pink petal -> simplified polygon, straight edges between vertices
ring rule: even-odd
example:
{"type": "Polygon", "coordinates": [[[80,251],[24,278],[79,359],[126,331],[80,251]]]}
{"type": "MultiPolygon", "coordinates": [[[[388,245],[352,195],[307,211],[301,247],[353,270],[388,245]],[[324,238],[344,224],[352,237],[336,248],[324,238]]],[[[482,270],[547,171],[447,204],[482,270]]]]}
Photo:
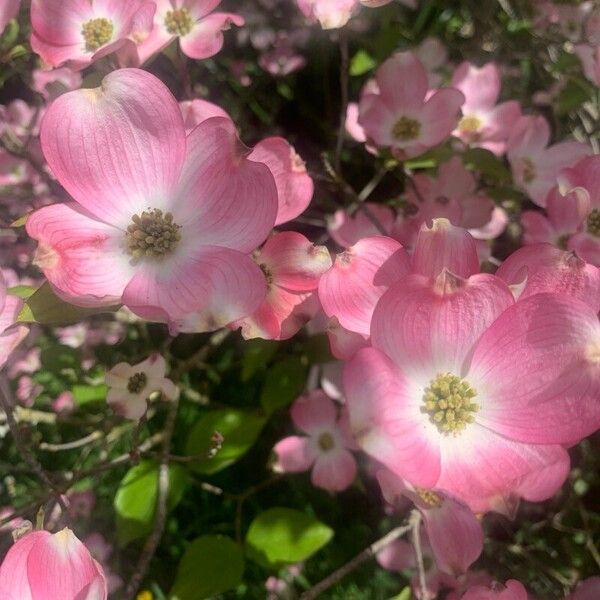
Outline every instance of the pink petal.
{"type": "Polygon", "coordinates": [[[297,217],[307,208],[312,198],[314,189],[312,178],[308,175],[304,162],[289,143],[284,138],[272,137],[260,141],[253,149],[248,158],[254,161],[266,164],[274,177],[277,188],[279,206],[275,225],[279,225],[297,217]]]}
{"type": "Polygon", "coordinates": [[[376,556],[377,563],[384,569],[394,571],[401,571],[414,568],[416,566],[413,548],[409,543],[403,540],[396,540],[382,549],[376,556]]]}
{"type": "Polygon", "coordinates": [[[334,428],[337,416],[335,404],[325,393],[320,390],[315,390],[298,398],[291,407],[291,417],[296,427],[310,435],[317,433],[323,429],[334,428]]]}
{"type": "Polygon", "coordinates": [[[590,577],[580,583],[574,593],[570,596],[568,600],[596,600],[600,595],[600,577],[596,576],[594,577],[590,577]]]}
{"type": "Polygon", "coordinates": [[[273,449],[277,457],[276,469],[286,473],[291,472],[303,472],[309,469],[317,456],[314,449],[314,445],[310,443],[310,438],[297,436],[292,436],[283,439],[277,443],[273,449]]]}
{"type": "Polygon", "coordinates": [[[541,211],[526,210],[521,215],[521,224],[523,228],[523,241],[525,244],[554,243],[559,236],[553,225],[545,215],[541,211]]]}
{"type": "Polygon", "coordinates": [[[190,33],[180,38],[180,43],[182,51],[189,57],[195,59],[203,59],[208,58],[218,53],[221,49],[224,43],[224,37],[222,32],[230,28],[232,24],[239,26],[243,26],[245,22],[244,18],[239,15],[231,13],[214,13],[198,21],[190,33]]]}
{"type": "Polygon", "coordinates": [[[386,105],[394,112],[420,109],[428,89],[428,78],[427,73],[418,58],[412,52],[398,52],[384,62],[377,71],[376,76],[382,98],[386,105]],[[398,81],[402,81],[404,85],[398,85],[398,81]]]}
{"type": "Polygon", "coordinates": [[[403,278],[409,271],[409,260],[407,254],[399,243],[390,238],[380,236],[363,239],[336,257],[333,267],[321,277],[319,284],[319,297],[325,313],[330,317],[335,316],[343,327],[351,331],[365,335],[369,334],[371,317],[376,304],[389,285],[403,278]]]}
{"type": "Polygon", "coordinates": [[[555,226],[560,233],[574,233],[580,228],[591,211],[590,196],[588,192],[582,188],[578,188],[565,194],[561,194],[557,186],[547,195],[547,212],[550,220],[555,226]]]}
{"type": "Polygon", "coordinates": [[[559,176],[559,180],[563,189],[562,191],[566,193],[577,187],[582,188],[587,191],[590,197],[592,206],[597,208],[600,207],[600,156],[594,155],[582,159],[576,163],[573,167],[565,169],[559,176]]]}
{"type": "Polygon", "coordinates": [[[359,114],[359,108],[357,103],[353,102],[348,104],[346,118],[346,131],[355,141],[363,143],[366,141],[366,136],[364,130],[358,122],[359,114]]]}
{"type": "Polygon", "coordinates": [[[337,210],[333,216],[328,222],[328,231],[333,240],[338,244],[343,247],[349,248],[355,244],[362,238],[381,235],[381,230],[373,221],[375,219],[383,231],[390,232],[393,226],[396,217],[392,209],[384,205],[372,203],[366,203],[358,207],[360,208],[351,216],[343,209],[337,210]]]}
{"type": "Polygon", "coordinates": [[[182,331],[212,331],[255,311],[265,297],[266,283],[261,270],[248,256],[232,249],[210,246],[201,246],[195,253],[164,265],[147,263],[142,265],[124,291],[123,303],[142,317],[153,320],[167,321],[182,331]]]}
{"type": "Polygon", "coordinates": [[[600,238],[592,235],[586,232],[575,233],[569,240],[568,245],[569,250],[573,251],[580,257],[593,265],[600,266],[600,238]]]}
{"type": "Polygon", "coordinates": [[[189,101],[183,101],[179,103],[184,122],[187,135],[198,125],[209,118],[215,117],[230,118],[227,112],[217,105],[203,99],[196,99],[189,101]]]}
{"type": "Polygon", "coordinates": [[[488,109],[494,106],[500,93],[501,82],[499,70],[495,63],[488,63],[479,68],[467,62],[463,62],[457,68],[452,77],[451,85],[463,93],[466,99],[465,104],[465,111],[477,109],[488,109]]]}
{"type": "Polygon", "coordinates": [[[564,483],[570,471],[570,458],[568,453],[564,448],[557,446],[552,446],[556,455],[553,460],[548,459],[547,464],[543,467],[529,473],[516,482],[513,486],[514,492],[526,500],[533,502],[540,502],[548,499],[553,496],[564,483]]]}
{"type": "Polygon", "coordinates": [[[158,79],[145,71],[134,69],[122,69],[113,72],[104,78],[101,88],[78,90],[61,95],[46,112],[41,127],[41,142],[45,157],[59,181],[77,202],[98,218],[122,228],[128,225],[132,216],[150,207],[168,210],[168,197],[172,192],[182,168],[185,151],[185,135],[182,116],[176,101],[166,86],[158,79]]]}
{"type": "Polygon", "coordinates": [[[495,276],[484,274],[473,275],[469,280],[456,279],[444,272],[434,286],[422,276],[412,275],[391,287],[379,302],[374,312],[371,329],[371,342],[374,347],[384,352],[400,367],[410,373],[423,372],[433,378],[437,373],[448,372],[459,375],[465,373],[468,366],[468,360],[478,339],[502,312],[513,304],[513,297],[507,285],[495,276]]]}
{"type": "Polygon", "coordinates": [[[515,580],[508,580],[505,585],[497,584],[492,584],[492,588],[488,588],[479,585],[469,588],[460,600],[528,600],[528,595],[524,586],[519,582],[515,580]]]}
{"type": "Polygon", "coordinates": [[[46,41],[54,45],[63,46],[82,43],[81,28],[82,23],[93,17],[91,3],[85,0],[32,0],[31,9],[31,22],[35,34],[46,41]]]}
{"type": "Polygon", "coordinates": [[[29,330],[25,325],[14,325],[23,306],[23,301],[17,297],[8,295],[0,312],[0,368],[6,363],[11,354],[27,335],[29,330]]]}
{"type": "Polygon", "coordinates": [[[247,159],[247,151],[239,140],[236,128],[230,119],[212,118],[201,123],[187,138],[187,150],[184,164],[172,209],[176,222],[184,227],[193,230],[193,236],[203,244],[227,247],[244,252],[250,252],[263,242],[272,228],[277,211],[277,193],[273,177],[266,166],[247,159]]]}
{"type": "Polygon", "coordinates": [[[437,565],[439,569],[451,575],[458,576],[466,572],[471,565],[480,555],[483,549],[484,536],[481,524],[470,509],[464,505],[450,498],[445,498],[439,507],[433,507],[422,511],[428,539],[437,565]]]}
{"type": "Polygon", "coordinates": [[[292,291],[303,292],[317,289],[320,277],[332,267],[331,257],[326,247],[312,244],[306,237],[299,233],[289,231],[276,234],[267,241],[261,250],[258,259],[259,264],[265,264],[277,285],[292,291]]]}
{"type": "Polygon", "coordinates": [[[504,312],[482,336],[475,349],[468,377],[481,396],[482,402],[476,417],[477,423],[512,439],[541,444],[570,444],[596,431],[600,426],[600,404],[597,399],[600,392],[600,324],[594,310],[579,300],[564,295],[543,293],[520,300],[504,312]]]}
{"type": "Polygon", "coordinates": [[[21,0],[5,0],[2,7],[0,7],[0,35],[8,23],[8,22],[17,16],[19,11],[21,0]]]}
{"type": "Polygon", "coordinates": [[[464,96],[460,91],[450,88],[445,88],[437,91],[428,99],[423,108],[421,114],[422,131],[420,141],[428,146],[434,146],[446,139],[457,126],[461,106],[464,102],[464,96]]]}
{"type": "MultiPolygon", "coordinates": [[[[99,565],[93,560],[86,547],[74,535],[68,528],[57,533],[41,539],[34,544],[28,556],[27,565],[29,581],[33,598],[43,598],[47,600],[79,600],[81,592],[102,574],[99,565]]],[[[105,600],[107,596],[106,584],[104,583],[100,600],[105,600]]]]}
{"type": "Polygon", "coordinates": [[[412,272],[434,279],[445,269],[458,277],[467,278],[472,275],[479,272],[479,261],[475,242],[471,235],[463,228],[453,226],[448,220],[440,218],[433,221],[431,227],[423,224],[418,236],[412,260],[412,272]]]}
{"type": "Polygon", "coordinates": [[[86,210],[75,203],[60,203],[41,208],[32,214],[27,221],[26,228],[30,237],[39,242],[36,258],[36,262],[55,289],[71,303],[83,306],[106,306],[120,303],[123,292],[135,272],[124,249],[125,232],[98,220],[86,210]]]}
{"type": "Polygon", "coordinates": [[[440,471],[440,453],[437,429],[422,416],[419,410],[421,398],[411,381],[380,351],[374,348],[365,348],[357,353],[346,365],[344,372],[344,387],[353,435],[363,450],[389,468],[392,472],[417,486],[430,488],[436,484],[440,471]]]}
{"type": "Polygon", "coordinates": [[[348,360],[354,356],[358,350],[369,345],[369,343],[365,336],[358,333],[352,332],[342,327],[336,317],[332,317],[327,326],[327,333],[332,354],[336,358],[340,360],[348,360]]]}
{"type": "MultiPolygon", "coordinates": [[[[99,575],[76,596],[74,600],[106,600],[107,596],[107,589],[108,585],[106,580],[103,575],[99,575]]],[[[98,563],[96,563],[99,569],[101,569],[98,563]]]]}
{"type": "MultiPolygon", "coordinates": [[[[475,240],[492,240],[500,236],[505,230],[509,222],[509,216],[503,208],[496,206],[493,210],[489,221],[483,226],[476,228],[470,228],[469,232],[475,240]]],[[[482,260],[480,255],[480,261],[482,260]]]]}
{"type": "Polygon", "coordinates": [[[314,464],[311,475],[311,481],[314,486],[334,492],[342,491],[351,485],[356,475],[357,469],[356,461],[351,453],[344,449],[324,453],[318,456],[314,464]]]}

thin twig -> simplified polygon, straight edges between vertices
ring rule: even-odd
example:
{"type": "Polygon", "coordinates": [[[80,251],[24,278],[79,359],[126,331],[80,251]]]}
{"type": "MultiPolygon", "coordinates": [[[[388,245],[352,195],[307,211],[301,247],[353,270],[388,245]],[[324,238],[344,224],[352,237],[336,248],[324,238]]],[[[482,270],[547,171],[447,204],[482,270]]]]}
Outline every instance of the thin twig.
{"type": "Polygon", "coordinates": [[[412,527],[412,541],[417,563],[418,575],[419,579],[420,595],[419,597],[423,600],[430,600],[429,592],[427,587],[422,549],[421,545],[420,526],[422,518],[421,513],[417,510],[413,510],[410,520],[412,527]]]}
{"type": "Polygon", "coordinates": [[[340,121],[335,152],[334,166],[336,171],[340,173],[341,167],[341,158],[345,135],[345,129],[346,117],[349,100],[349,55],[348,40],[346,30],[343,28],[339,30],[339,44],[341,60],[340,69],[340,82],[341,98],[340,121]]]}
{"type": "Polygon", "coordinates": [[[57,452],[70,450],[80,448],[87,445],[104,438],[104,433],[97,430],[84,437],[67,443],[57,444],[43,442],[39,444],[39,449],[50,452],[57,452]]]}
{"type": "Polygon", "coordinates": [[[133,600],[147,572],[152,559],[160,542],[165,527],[168,510],[169,481],[169,457],[176,419],[178,406],[178,400],[174,400],[170,406],[165,425],[161,459],[159,467],[158,482],[158,491],[153,529],[144,546],[136,566],[125,591],[125,598],[133,600]]]}
{"type": "Polygon", "coordinates": [[[366,548],[352,559],[300,596],[300,600],[313,600],[337,583],[344,577],[353,571],[363,563],[373,557],[384,548],[394,541],[401,537],[411,530],[414,526],[412,521],[405,525],[400,526],[392,530],[380,539],[366,548]]]}

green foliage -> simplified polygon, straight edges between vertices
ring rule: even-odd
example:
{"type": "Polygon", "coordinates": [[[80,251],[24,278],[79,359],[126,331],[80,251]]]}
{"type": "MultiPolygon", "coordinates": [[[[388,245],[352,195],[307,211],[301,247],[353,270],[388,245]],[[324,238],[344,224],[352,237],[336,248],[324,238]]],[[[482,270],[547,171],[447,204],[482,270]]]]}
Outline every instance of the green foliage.
{"type": "Polygon", "coordinates": [[[169,600],[201,600],[226,591],[235,587],[241,582],[244,569],[244,558],[242,550],[234,541],[227,537],[220,535],[205,535],[196,539],[187,547],[178,567],[174,585],[169,596],[169,600]]]}
{"type": "Polygon", "coordinates": [[[306,560],[330,541],[334,533],[330,527],[303,512],[287,508],[271,508],[258,515],[251,524],[246,536],[247,551],[249,558],[267,567],[277,567],[283,564],[291,564],[306,560]]]}
{"type": "MultiPolygon", "coordinates": [[[[147,460],[141,462],[129,470],[121,482],[114,499],[114,507],[116,514],[116,526],[117,538],[120,545],[124,546],[132,541],[148,535],[152,529],[154,521],[158,492],[159,466],[156,461],[147,460]]],[[[180,502],[188,482],[188,477],[185,470],[179,465],[172,463],[169,467],[169,484],[168,507],[170,511],[180,502]]]]}
{"type": "Polygon", "coordinates": [[[190,433],[186,445],[186,454],[192,456],[201,456],[191,464],[191,469],[199,473],[212,474],[226,468],[244,455],[255,442],[265,423],[265,418],[255,412],[235,409],[221,409],[206,412],[202,415],[190,433]],[[208,457],[209,452],[214,445],[213,439],[216,432],[223,437],[223,444],[214,457],[208,457]]]}
{"type": "Polygon", "coordinates": [[[371,57],[369,53],[362,49],[361,48],[353,57],[350,64],[350,75],[355,76],[361,76],[373,70],[377,66],[377,62],[371,57]]]}
{"type": "Polygon", "coordinates": [[[262,406],[267,413],[271,413],[280,408],[288,406],[303,390],[306,382],[307,374],[308,369],[300,357],[292,356],[276,363],[271,367],[266,376],[261,392],[260,401],[262,406]]]}

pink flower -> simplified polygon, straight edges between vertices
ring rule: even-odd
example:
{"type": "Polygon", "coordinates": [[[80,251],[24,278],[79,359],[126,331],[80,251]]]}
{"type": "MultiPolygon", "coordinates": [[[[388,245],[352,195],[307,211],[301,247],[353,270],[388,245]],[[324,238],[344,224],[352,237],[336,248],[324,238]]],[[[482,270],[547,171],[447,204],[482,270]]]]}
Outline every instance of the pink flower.
{"type": "Polygon", "coordinates": [[[17,319],[23,305],[23,301],[15,296],[8,294],[3,274],[0,270],[0,368],[4,366],[13,351],[21,342],[26,336],[28,332],[28,328],[23,325],[16,324],[17,319]]]}
{"type": "Polygon", "coordinates": [[[514,126],[512,133],[508,141],[507,155],[511,166],[515,183],[527,192],[532,201],[539,206],[545,207],[548,193],[556,184],[558,174],[562,169],[572,166],[581,158],[591,153],[591,149],[587,145],[577,142],[563,142],[549,146],[550,136],[550,128],[545,118],[541,116],[522,116],[514,126]]]}
{"type": "Polygon", "coordinates": [[[307,436],[293,436],[285,438],[276,444],[274,451],[277,456],[276,470],[283,472],[304,472],[312,468],[311,479],[313,485],[331,491],[342,491],[352,483],[356,474],[356,462],[349,450],[355,447],[347,429],[346,414],[339,415],[334,402],[322,391],[316,390],[298,398],[291,409],[292,420],[296,427],[303,431],[307,436]]]}
{"type": "Polygon", "coordinates": [[[0,6],[0,33],[1,35],[5,28],[9,21],[10,21],[18,15],[21,0],[4,0],[0,6]]]}
{"type": "Polygon", "coordinates": [[[5,600],[107,600],[107,589],[104,574],[101,567],[92,557],[85,547],[69,529],[66,528],[53,535],[47,531],[34,531],[20,538],[10,549],[0,567],[0,596],[5,600]]]}
{"type": "Polygon", "coordinates": [[[576,589],[568,598],[568,600],[596,600],[600,595],[600,577],[596,576],[597,577],[591,577],[581,582],[576,589]]]}
{"type": "Polygon", "coordinates": [[[267,297],[255,313],[235,323],[234,327],[241,326],[244,338],[249,339],[259,337],[266,339],[288,339],[297,333],[302,326],[314,317],[320,307],[316,293],[320,277],[332,266],[331,257],[326,247],[314,245],[301,234],[293,232],[284,232],[276,234],[267,241],[261,250],[256,252],[255,260],[265,274],[268,285],[267,297]]]}
{"type": "Polygon", "coordinates": [[[190,101],[183,101],[179,103],[180,108],[183,116],[186,134],[191,133],[199,124],[208,119],[214,117],[221,117],[231,119],[228,113],[218,105],[203,99],[195,99],[190,101]]]}
{"type": "Polygon", "coordinates": [[[133,64],[143,64],[152,56],[166,47],[178,37],[182,52],[187,56],[193,59],[206,59],[216,54],[222,49],[224,42],[223,31],[229,29],[232,25],[241,26],[245,23],[244,18],[237,14],[229,13],[213,12],[222,0],[156,0],[156,11],[154,15],[154,24],[150,35],[137,46],[137,59],[133,64]]]}
{"type": "Polygon", "coordinates": [[[62,94],[80,87],[82,80],[81,74],[66,67],[62,67],[48,71],[40,69],[35,69],[32,74],[33,82],[33,89],[43,96],[46,101],[53,100],[62,94]]]}
{"type": "Polygon", "coordinates": [[[448,88],[436,91],[426,99],[429,89],[427,72],[419,60],[410,52],[396,54],[384,62],[377,71],[376,78],[380,93],[366,94],[361,98],[359,106],[359,124],[363,127],[367,137],[375,146],[390,148],[393,154],[400,159],[409,158],[420,154],[444,141],[457,126],[460,108],[465,99],[461,92],[452,88],[448,88]],[[402,81],[404,85],[398,85],[398,81],[402,81]]]}
{"type": "Polygon", "coordinates": [[[466,99],[462,109],[463,115],[454,134],[468,144],[485,148],[499,155],[504,154],[507,140],[514,124],[521,117],[521,110],[518,102],[512,101],[497,104],[501,88],[501,80],[499,70],[495,63],[489,63],[479,68],[467,62],[462,62],[454,73],[452,79],[452,86],[462,92],[466,99]]]}
{"type": "Polygon", "coordinates": [[[123,69],[107,75],[101,88],[73,91],[59,97],[48,110],[41,128],[42,147],[49,166],[76,202],[47,206],[33,213],[26,224],[29,235],[40,242],[35,260],[58,293],[73,304],[88,306],[104,306],[122,303],[144,318],[170,323],[175,330],[184,317],[192,315],[185,326],[200,331],[214,330],[255,311],[265,297],[266,285],[262,272],[247,254],[263,241],[274,224],[277,207],[277,193],[273,177],[266,166],[247,159],[247,150],[241,145],[231,120],[220,118],[207,119],[186,138],[181,112],[175,98],[157,78],[138,69],[123,69]]]}
{"type": "Polygon", "coordinates": [[[133,366],[127,363],[119,363],[105,374],[105,381],[109,388],[107,396],[107,403],[120,415],[131,420],[139,420],[146,412],[151,394],[160,393],[163,400],[175,400],[179,394],[179,390],[171,380],[165,377],[166,371],[166,362],[162,356],[154,354],[147,359],[133,366]]]}
{"type": "Polygon", "coordinates": [[[82,541],[89,551],[92,557],[102,565],[107,585],[108,593],[111,594],[123,585],[123,580],[117,575],[112,573],[108,565],[108,561],[113,550],[112,545],[107,542],[102,534],[96,532],[88,535],[82,541]]]}
{"type": "Polygon", "coordinates": [[[31,21],[32,25],[31,44],[33,50],[40,55],[43,61],[54,67],[58,67],[64,64],[75,69],[81,69],[92,62],[127,46],[133,46],[150,32],[155,6],[154,2],[142,0],[32,0],[31,21]]]}
{"type": "Polygon", "coordinates": [[[70,391],[65,391],[60,394],[51,402],[52,410],[58,413],[67,413],[74,409],[74,402],[73,395],[70,391]]]}
{"type": "MultiPolygon", "coordinates": [[[[571,445],[600,427],[600,405],[596,399],[600,382],[600,324],[593,309],[575,298],[557,294],[536,294],[513,303],[512,293],[502,279],[482,273],[464,279],[444,271],[432,281],[413,274],[390,288],[376,305],[371,324],[371,348],[360,350],[345,368],[344,385],[352,430],[360,447],[414,486],[441,490],[470,505],[473,497],[489,497],[512,489],[524,478],[544,467],[567,459],[563,445],[571,445]]],[[[549,498],[562,481],[553,489],[543,488],[549,498]]],[[[537,486],[546,486],[541,478],[537,486]]]]}
{"type": "Polygon", "coordinates": [[[286,76],[303,68],[306,64],[306,59],[301,55],[285,40],[279,40],[272,49],[261,54],[258,61],[259,66],[274,77],[281,77],[286,76]]]}
{"type": "Polygon", "coordinates": [[[480,585],[476,585],[469,588],[461,598],[461,600],[528,600],[528,595],[524,586],[518,581],[513,579],[506,582],[506,584],[494,583],[489,587],[480,585]]]}
{"type": "Polygon", "coordinates": [[[575,52],[579,58],[582,64],[584,73],[588,80],[597,86],[600,86],[600,42],[599,45],[593,46],[582,44],[575,46],[575,52]]]}
{"type": "Polygon", "coordinates": [[[358,207],[355,213],[351,215],[343,209],[338,209],[328,221],[327,227],[329,234],[338,245],[348,248],[359,242],[362,238],[382,235],[382,231],[391,232],[396,217],[394,211],[390,208],[384,205],[372,203],[364,203],[358,207]]]}

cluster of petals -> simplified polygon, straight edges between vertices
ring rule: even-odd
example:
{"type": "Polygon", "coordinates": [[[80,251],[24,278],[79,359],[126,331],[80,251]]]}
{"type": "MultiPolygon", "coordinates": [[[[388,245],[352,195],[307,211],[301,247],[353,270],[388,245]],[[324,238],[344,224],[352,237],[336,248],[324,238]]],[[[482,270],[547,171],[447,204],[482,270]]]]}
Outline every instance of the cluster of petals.
{"type": "Polygon", "coordinates": [[[30,532],[19,539],[8,551],[0,568],[0,597],[4,600],[107,600],[107,585],[102,568],[99,563],[94,560],[85,546],[73,533],[70,529],[66,528],[54,534],[41,530],[30,532]]]}
{"type": "Polygon", "coordinates": [[[232,122],[225,118],[208,118],[186,136],[181,110],[172,94],[160,80],[139,69],[121,69],[105,77],[101,88],[72,91],[59,97],[48,109],[41,127],[41,146],[50,168],[74,201],[47,206],[33,213],[27,221],[28,235],[39,242],[36,261],[58,294],[75,305],[104,306],[122,303],[144,318],[169,323],[175,330],[185,322],[186,330],[214,330],[255,311],[264,299],[267,287],[264,275],[248,254],[264,241],[274,224],[278,210],[277,188],[268,166],[248,159],[249,150],[242,145],[232,122]]]}
{"type": "Polygon", "coordinates": [[[453,75],[451,85],[462,92],[466,98],[462,108],[463,115],[454,134],[469,145],[483,147],[499,155],[503,154],[506,148],[506,144],[512,128],[521,115],[520,104],[516,101],[508,101],[498,104],[498,100],[501,89],[501,80],[499,68],[495,63],[489,63],[479,68],[467,62],[463,62],[458,66],[453,75]]]}
{"type": "Polygon", "coordinates": [[[277,233],[269,239],[261,249],[255,252],[254,259],[266,275],[268,290],[265,299],[255,313],[235,323],[234,327],[240,326],[244,338],[249,339],[257,337],[277,340],[288,339],[297,333],[302,326],[315,317],[320,307],[316,292],[320,278],[332,265],[330,253],[326,247],[313,244],[302,234],[290,231],[277,233]]]}
{"type": "Polygon", "coordinates": [[[28,333],[28,328],[21,324],[16,323],[19,314],[23,305],[23,301],[17,297],[8,293],[4,277],[0,270],[0,367],[4,366],[14,349],[18,346],[28,333]]]}
{"type": "Polygon", "coordinates": [[[306,435],[300,436],[291,436],[283,439],[275,445],[274,450],[276,456],[275,471],[288,473],[303,472],[311,469],[311,480],[314,486],[333,492],[341,491],[349,487],[355,478],[357,467],[356,462],[351,452],[356,446],[349,432],[347,417],[344,409],[339,410],[333,400],[320,390],[316,390],[299,397],[293,404],[290,412],[293,424],[306,435]]]}
{"type": "Polygon", "coordinates": [[[591,154],[591,149],[585,144],[573,141],[562,142],[549,146],[550,138],[550,127],[544,116],[537,116],[527,115],[520,118],[514,126],[508,142],[507,156],[511,167],[515,183],[525,191],[533,202],[539,206],[545,207],[548,194],[557,182],[557,176],[561,170],[572,166],[585,156],[591,154]]]}
{"type": "Polygon", "coordinates": [[[155,354],[134,366],[127,363],[119,363],[105,374],[105,381],[109,389],[107,396],[107,402],[117,414],[131,420],[139,420],[146,412],[151,395],[159,393],[164,400],[175,400],[180,392],[173,382],[166,377],[167,364],[161,355],[155,354]]]}
{"type": "Polygon", "coordinates": [[[405,159],[419,155],[446,140],[458,125],[461,106],[465,100],[463,93],[453,88],[446,88],[430,92],[428,73],[419,59],[412,52],[400,52],[387,59],[378,69],[375,75],[376,85],[371,84],[369,92],[363,93],[359,103],[358,123],[363,128],[367,141],[378,148],[389,148],[398,159],[405,159]],[[400,80],[404,85],[397,85],[400,80]]]}

